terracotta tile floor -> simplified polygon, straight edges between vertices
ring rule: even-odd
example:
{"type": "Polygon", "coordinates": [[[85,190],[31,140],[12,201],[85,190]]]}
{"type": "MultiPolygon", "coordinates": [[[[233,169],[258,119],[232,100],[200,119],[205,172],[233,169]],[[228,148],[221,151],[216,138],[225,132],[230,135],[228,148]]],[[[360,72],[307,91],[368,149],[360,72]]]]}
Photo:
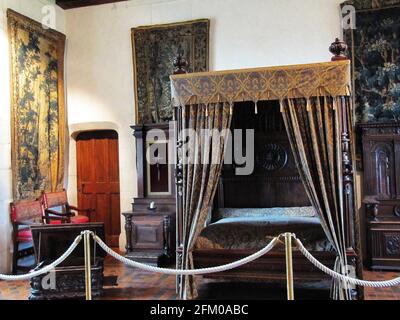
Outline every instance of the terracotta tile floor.
{"type": "MultiPolygon", "coordinates": [[[[366,299],[371,300],[400,300],[400,286],[395,287],[381,288],[366,288],[365,293],[366,299]]],[[[380,281],[389,280],[400,276],[400,273],[392,272],[380,272],[364,271],[364,279],[369,280],[380,281]]]]}
{"type": "MultiPolygon", "coordinates": [[[[135,269],[127,268],[117,262],[107,258],[105,265],[105,274],[106,280],[104,300],[173,300],[177,299],[175,291],[175,276],[152,274],[135,269]]],[[[285,299],[286,296],[285,287],[272,287],[271,285],[255,284],[242,284],[214,282],[207,280],[201,280],[199,292],[202,299],[222,299],[226,298],[237,299],[285,299]]],[[[18,282],[10,282],[0,281],[0,300],[26,300],[29,294],[29,285],[28,281],[18,282]]],[[[400,300],[400,287],[390,288],[375,289],[367,288],[365,293],[367,300],[400,300]]],[[[295,293],[297,299],[327,299],[328,295],[327,290],[315,289],[297,289],[295,293]]],[[[365,271],[364,275],[365,279],[372,280],[384,280],[394,278],[400,275],[393,272],[375,272],[365,271]]]]}

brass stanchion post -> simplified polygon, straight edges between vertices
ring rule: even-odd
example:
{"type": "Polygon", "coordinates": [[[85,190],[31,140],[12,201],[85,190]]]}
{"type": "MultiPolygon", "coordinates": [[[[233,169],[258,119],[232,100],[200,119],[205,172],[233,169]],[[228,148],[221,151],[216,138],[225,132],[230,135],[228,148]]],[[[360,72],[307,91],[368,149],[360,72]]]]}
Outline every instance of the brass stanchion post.
{"type": "Polygon", "coordinates": [[[293,269],[292,248],[292,237],[291,233],[285,233],[285,239],[286,259],[286,266],[287,286],[287,300],[294,300],[294,292],[293,273],[293,269]]]}
{"type": "Polygon", "coordinates": [[[90,233],[85,231],[84,236],[84,247],[85,267],[85,292],[86,300],[92,300],[91,279],[91,269],[90,238],[90,233]]]}

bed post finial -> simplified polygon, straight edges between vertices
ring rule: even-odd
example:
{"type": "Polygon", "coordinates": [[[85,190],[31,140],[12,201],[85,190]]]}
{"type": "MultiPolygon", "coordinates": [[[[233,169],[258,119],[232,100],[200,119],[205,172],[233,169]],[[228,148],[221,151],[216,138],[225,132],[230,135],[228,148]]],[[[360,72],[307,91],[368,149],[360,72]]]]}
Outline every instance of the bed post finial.
{"type": "Polygon", "coordinates": [[[187,72],[186,68],[187,68],[189,64],[188,64],[187,60],[183,57],[183,53],[180,51],[179,50],[177,57],[174,59],[173,64],[174,68],[175,66],[174,74],[186,74],[187,72]]]}
{"type": "Polygon", "coordinates": [[[346,52],[348,48],[347,44],[343,41],[338,38],[336,38],[335,42],[333,42],[329,48],[329,51],[334,55],[331,59],[331,61],[337,61],[344,60],[348,60],[348,57],[346,56],[346,52]]]}

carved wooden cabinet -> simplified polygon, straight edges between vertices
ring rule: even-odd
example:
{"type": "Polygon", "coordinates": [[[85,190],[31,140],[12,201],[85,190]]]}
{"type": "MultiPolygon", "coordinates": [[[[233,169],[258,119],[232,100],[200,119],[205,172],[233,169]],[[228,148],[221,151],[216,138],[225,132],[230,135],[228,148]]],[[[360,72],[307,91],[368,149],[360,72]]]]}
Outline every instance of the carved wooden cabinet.
{"type": "Polygon", "coordinates": [[[175,205],[174,168],[170,152],[171,142],[173,135],[173,127],[166,123],[159,124],[140,124],[131,127],[134,133],[136,148],[137,195],[133,200],[131,212],[123,213],[126,219],[125,228],[127,238],[126,251],[126,257],[135,260],[155,265],[166,263],[174,259],[171,254],[175,249],[175,226],[175,215],[176,209],[175,205]],[[154,210],[149,210],[150,204],[154,204],[154,210]]]}
{"type": "Polygon", "coordinates": [[[361,125],[363,150],[364,176],[363,185],[364,193],[363,202],[365,206],[365,211],[367,215],[367,237],[368,245],[367,250],[369,267],[375,269],[400,270],[400,124],[389,123],[385,124],[376,124],[369,124],[361,125]]]}
{"type": "Polygon", "coordinates": [[[136,261],[158,266],[168,264],[172,257],[172,241],[171,233],[173,228],[171,228],[171,216],[167,213],[156,213],[148,212],[138,213],[128,212],[122,214],[125,216],[126,246],[126,257],[136,261]]]}

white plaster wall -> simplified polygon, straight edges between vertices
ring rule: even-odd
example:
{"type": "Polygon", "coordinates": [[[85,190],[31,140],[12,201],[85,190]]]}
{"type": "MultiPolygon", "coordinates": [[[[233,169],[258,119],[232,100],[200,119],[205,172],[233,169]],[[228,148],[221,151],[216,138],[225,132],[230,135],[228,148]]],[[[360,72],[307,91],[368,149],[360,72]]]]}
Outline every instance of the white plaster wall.
{"type": "MultiPolygon", "coordinates": [[[[120,150],[121,210],[130,210],[132,198],[136,193],[136,182],[134,141],[129,126],[135,121],[130,28],[138,26],[182,21],[200,18],[211,18],[211,30],[210,69],[215,70],[328,61],[331,56],[328,51],[329,44],[341,34],[340,25],[339,5],[343,0],[175,0],[133,0],[126,2],[70,10],[66,12],[66,29],[68,41],[67,80],[68,117],[70,126],[87,122],[114,122],[118,127],[120,150]]],[[[68,192],[71,198],[76,198],[76,166],[74,141],[71,139],[68,192]]],[[[123,235],[119,245],[124,246],[123,235]]]]}
{"type": "MultiPolygon", "coordinates": [[[[9,218],[9,204],[12,200],[11,183],[11,146],[10,123],[9,60],[6,13],[7,7],[38,21],[42,21],[42,7],[53,3],[52,1],[42,0],[0,0],[0,75],[0,105],[1,109],[0,116],[0,272],[9,272],[11,265],[11,228],[9,218]]],[[[58,31],[65,32],[65,19],[64,12],[56,7],[56,23],[58,31]]]]}

